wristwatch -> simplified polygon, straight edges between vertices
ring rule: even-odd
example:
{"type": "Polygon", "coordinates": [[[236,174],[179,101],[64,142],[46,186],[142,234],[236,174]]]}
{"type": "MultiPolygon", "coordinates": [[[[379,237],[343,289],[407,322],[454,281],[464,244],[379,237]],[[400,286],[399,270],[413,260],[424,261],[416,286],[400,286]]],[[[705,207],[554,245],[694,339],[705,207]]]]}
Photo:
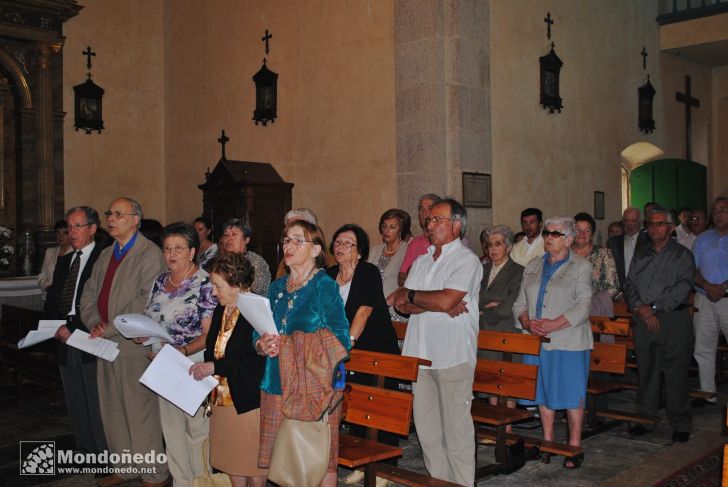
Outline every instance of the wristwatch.
{"type": "Polygon", "coordinates": [[[656,314],[658,310],[656,305],[654,304],[652,304],[651,307],[652,312],[655,314],[656,314]]]}
{"type": "Polygon", "coordinates": [[[407,294],[407,296],[409,303],[413,304],[415,296],[416,291],[414,290],[409,290],[407,294]]]}

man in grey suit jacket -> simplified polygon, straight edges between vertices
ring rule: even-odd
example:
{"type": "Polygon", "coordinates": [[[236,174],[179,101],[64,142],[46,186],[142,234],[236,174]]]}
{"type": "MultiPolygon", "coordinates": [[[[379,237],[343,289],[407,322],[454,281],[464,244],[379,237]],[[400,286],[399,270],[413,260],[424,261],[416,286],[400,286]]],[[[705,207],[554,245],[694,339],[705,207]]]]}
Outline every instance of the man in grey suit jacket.
{"type": "Polygon", "coordinates": [[[628,208],[624,211],[622,220],[624,228],[624,234],[615,236],[608,239],[607,246],[610,250],[615,260],[617,268],[620,289],[623,289],[630,266],[633,257],[638,250],[649,245],[650,241],[646,233],[640,231],[641,221],[641,214],[639,209],[635,208],[628,208]]]}
{"type": "MultiPolygon", "coordinates": [[[[164,452],[157,396],[137,381],[149,364],[147,356],[149,349],[121,336],[113,323],[115,317],[121,314],[143,313],[154,280],[166,267],[161,250],[138,231],[143,216],[141,205],[131,198],[120,198],[113,201],[106,212],[109,233],[116,242],[101,253],[84,290],[81,302],[81,315],[84,323],[93,327],[91,337],[102,336],[119,344],[119,354],[113,362],[99,360],[98,365],[98,384],[101,413],[110,453],[120,454],[124,451],[144,455],[154,452],[155,462],[129,465],[120,463],[113,467],[145,467],[145,472],[141,474],[143,487],[162,486],[169,484],[167,464],[156,461],[157,455],[164,452]]],[[[99,480],[98,485],[102,487],[117,485],[139,477],[139,473],[124,473],[118,472],[99,480]]]]}

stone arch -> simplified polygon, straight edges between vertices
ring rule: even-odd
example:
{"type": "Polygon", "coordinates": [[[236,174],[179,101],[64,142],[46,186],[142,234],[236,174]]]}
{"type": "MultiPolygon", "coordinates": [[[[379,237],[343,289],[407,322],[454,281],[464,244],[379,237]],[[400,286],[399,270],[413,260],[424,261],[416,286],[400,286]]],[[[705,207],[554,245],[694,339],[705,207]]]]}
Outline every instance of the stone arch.
{"type": "Polygon", "coordinates": [[[15,58],[3,48],[0,48],[0,66],[2,66],[11,79],[12,83],[17,89],[17,93],[19,97],[21,109],[33,109],[32,98],[29,83],[21,68],[21,67],[15,58]]]}
{"type": "Polygon", "coordinates": [[[664,151],[657,146],[648,142],[641,141],[632,144],[623,149],[620,154],[622,205],[622,210],[630,206],[631,197],[630,176],[632,171],[638,167],[644,164],[664,156],[664,151]]]}

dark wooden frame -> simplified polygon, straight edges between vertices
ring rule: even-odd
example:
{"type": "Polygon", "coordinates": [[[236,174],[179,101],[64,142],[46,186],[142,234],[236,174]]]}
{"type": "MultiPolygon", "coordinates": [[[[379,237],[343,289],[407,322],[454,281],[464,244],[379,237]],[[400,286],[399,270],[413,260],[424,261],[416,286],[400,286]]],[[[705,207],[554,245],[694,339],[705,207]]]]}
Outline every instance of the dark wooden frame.
{"type": "Polygon", "coordinates": [[[483,208],[492,208],[492,193],[491,174],[467,172],[462,172],[462,202],[464,207],[483,208]]]}
{"type": "Polygon", "coordinates": [[[605,197],[604,192],[600,191],[594,191],[594,218],[597,220],[605,220],[605,197]]]}

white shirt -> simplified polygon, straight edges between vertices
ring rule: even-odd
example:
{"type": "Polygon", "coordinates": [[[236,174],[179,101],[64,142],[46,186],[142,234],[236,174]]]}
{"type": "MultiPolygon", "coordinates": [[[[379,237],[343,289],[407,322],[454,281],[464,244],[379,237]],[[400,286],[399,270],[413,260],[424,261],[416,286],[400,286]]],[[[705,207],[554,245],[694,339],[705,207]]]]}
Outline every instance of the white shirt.
{"type": "Polygon", "coordinates": [[[677,242],[689,249],[692,250],[693,245],[697,237],[687,229],[684,225],[680,224],[680,225],[676,227],[675,231],[677,235],[677,242]]]}
{"type": "Polygon", "coordinates": [[[501,264],[496,266],[494,263],[492,266],[489,275],[488,282],[488,286],[489,288],[495,278],[508,261],[509,259],[510,258],[506,257],[501,264]]]}
{"type": "MultiPolygon", "coordinates": [[[[78,286],[82,272],[95,246],[95,242],[93,240],[92,242],[80,250],[82,253],[80,257],[81,258],[79,270],[76,280],[74,291],[74,295],[71,304],[71,309],[68,315],[75,315],[76,313],[75,307],[76,295],[78,290],[78,286]]],[[[69,270],[72,264],[74,259],[78,258],[78,256],[74,256],[69,266],[69,270]]]]}
{"type": "Polygon", "coordinates": [[[530,245],[525,237],[514,245],[511,252],[510,257],[513,261],[524,267],[532,260],[535,258],[543,256],[545,252],[544,247],[544,242],[542,236],[539,234],[530,245]]]}
{"type": "Polygon", "coordinates": [[[466,362],[474,367],[476,362],[479,311],[477,306],[483,269],[477,256],[458,239],[443,246],[440,256],[436,260],[432,259],[436,247],[430,246],[426,253],[417,258],[410,270],[405,285],[407,289],[424,291],[450,289],[467,292],[463,299],[467,304],[468,311],[454,318],[443,312],[426,312],[411,315],[401,354],[431,360],[431,369],[446,369],[466,362]]]}
{"type": "Polygon", "coordinates": [[[625,276],[629,275],[630,264],[633,257],[637,239],[639,234],[639,232],[631,236],[624,235],[624,252],[625,272],[625,276]]]}

